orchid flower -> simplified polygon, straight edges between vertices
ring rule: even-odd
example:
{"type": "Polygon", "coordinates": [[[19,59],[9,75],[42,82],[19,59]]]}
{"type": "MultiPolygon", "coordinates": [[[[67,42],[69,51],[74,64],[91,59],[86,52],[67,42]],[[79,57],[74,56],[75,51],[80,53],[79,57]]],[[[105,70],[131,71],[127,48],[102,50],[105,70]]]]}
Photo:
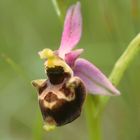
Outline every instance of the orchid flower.
{"type": "Polygon", "coordinates": [[[75,3],[77,4],[71,6],[68,10],[66,16],[64,24],[64,28],[60,45],[59,49],[54,51],[50,49],[45,49],[39,52],[40,57],[45,60],[45,71],[48,77],[48,79],[35,80],[31,83],[37,88],[39,94],[38,95],[39,103],[45,124],[44,126],[47,130],[52,128],[55,126],[60,126],[68,123],[72,121],[77,118],[80,114],[83,103],[84,102],[86,93],[89,93],[95,95],[120,95],[120,92],[116,89],[105,75],[94,65],[87,60],[79,57],[83,51],[83,49],[79,49],[73,50],[76,46],[81,38],[82,30],[82,21],[81,10],[80,2],[75,3]]]}

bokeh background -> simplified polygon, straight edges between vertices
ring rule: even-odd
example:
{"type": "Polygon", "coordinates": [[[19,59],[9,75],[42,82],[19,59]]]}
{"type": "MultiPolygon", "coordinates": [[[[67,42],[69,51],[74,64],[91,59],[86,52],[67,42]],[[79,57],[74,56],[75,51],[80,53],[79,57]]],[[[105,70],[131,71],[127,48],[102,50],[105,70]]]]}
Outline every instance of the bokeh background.
{"type": "MultiPolygon", "coordinates": [[[[36,53],[46,47],[53,49],[57,49],[59,47],[63,23],[58,17],[51,0],[0,0],[0,140],[69,140],[73,139],[88,140],[88,132],[83,110],[82,116],[71,124],[62,127],[48,133],[42,129],[42,119],[38,105],[37,98],[37,94],[34,88],[32,87],[30,82],[34,79],[45,78],[43,67],[43,62],[36,53]]],[[[77,47],[84,48],[85,52],[82,56],[93,62],[108,76],[114,64],[130,42],[140,30],[140,0],[81,0],[83,19],[83,35],[81,40],[77,47]]],[[[134,62],[124,76],[118,87],[122,93],[122,95],[118,97],[112,97],[104,113],[103,118],[102,126],[103,140],[140,140],[140,60],[140,55],[134,62]]],[[[62,0],[69,5],[76,2],[76,0],[62,0]]]]}

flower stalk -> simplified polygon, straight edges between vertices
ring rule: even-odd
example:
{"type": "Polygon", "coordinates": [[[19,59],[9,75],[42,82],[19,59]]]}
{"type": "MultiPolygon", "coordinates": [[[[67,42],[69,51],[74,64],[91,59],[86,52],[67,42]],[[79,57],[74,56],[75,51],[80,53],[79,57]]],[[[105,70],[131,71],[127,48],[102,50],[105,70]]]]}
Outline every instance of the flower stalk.
{"type": "Polygon", "coordinates": [[[88,136],[90,140],[100,140],[101,138],[101,127],[100,129],[101,125],[101,118],[98,114],[97,116],[98,113],[97,108],[98,105],[95,105],[95,104],[94,100],[95,101],[94,97],[90,96],[88,96],[85,104],[85,111],[86,119],[88,130],[89,135],[88,136]]]}
{"type": "MultiPolygon", "coordinates": [[[[136,57],[140,51],[140,34],[138,34],[130,43],[127,48],[122,55],[115,64],[115,65],[109,77],[109,78],[115,86],[117,86],[121,80],[125,72],[136,57]]],[[[100,121],[101,113],[103,113],[103,110],[108,102],[110,98],[109,96],[100,96],[98,102],[98,106],[96,106],[96,111],[98,107],[98,112],[96,112],[96,116],[92,117],[91,114],[95,114],[95,110],[90,107],[93,106],[91,102],[93,102],[96,100],[92,99],[88,99],[87,103],[86,101],[85,112],[87,120],[88,128],[89,130],[90,140],[95,140],[93,139],[100,140],[101,140],[101,128],[99,127],[101,122],[100,121]]]]}
{"type": "MultiPolygon", "coordinates": [[[[130,43],[127,48],[115,64],[113,69],[109,77],[109,78],[114,85],[117,86],[122,78],[124,74],[124,73],[128,68],[135,58],[136,58],[140,51],[140,34],[138,34],[130,43]]],[[[99,97],[101,98],[102,106],[105,106],[109,99],[109,97],[99,97]]]]}
{"type": "Polygon", "coordinates": [[[110,76],[110,80],[111,80],[113,84],[117,85],[120,81],[121,80],[124,73],[130,65],[131,63],[135,58],[138,54],[140,50],[140,34],[138,34],[130,43],[127,48],[122,55],[118,60],[115,65],[112,71],[110,76]]]}

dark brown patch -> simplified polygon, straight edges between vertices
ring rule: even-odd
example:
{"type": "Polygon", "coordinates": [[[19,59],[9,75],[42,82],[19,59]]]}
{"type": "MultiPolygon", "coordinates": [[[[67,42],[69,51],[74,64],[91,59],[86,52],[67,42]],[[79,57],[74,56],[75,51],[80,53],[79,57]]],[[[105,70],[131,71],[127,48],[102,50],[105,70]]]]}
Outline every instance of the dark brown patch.
{"type": "Polygon", "coordinates": [[[59,99],[55,105],[54,105],[52,109],[54,110],[58,108],[62,108],[60,107],[63,106],[67,101],[64,99],[59,99]]]}
{"type": "Polygon", "coordinates": [[[43,101],[39,101],[40,106],[41,110],[44,120],[49,116],[53,118],[55,121],[57,126],[65,125],[65,124],[69,123],[74,120],[78,117],[79,117],[81,113],[81,109],[84,101],[85,99],[86,93],[84,85],[80,79],[77,79],[80,81],[76,82],[76,84],[74,89],[75,99],[69,102],[63,99],[59,99],[52,109],[50,109],[46,107],[43,105],[43,101]]]}
{"type": "Polygon", "coordinates": [[[53,92],[48,92],[44,99],[46,99],[44,100],[50,103],[59,99],[57,97],[53,92]]]}
{"type": "Polygon", "coordinates": [[[67,98],[73,98],[75,96],[75,92],[73,92],[74,90],[69,89],[71,88],[66,87],[66,83],[65,83],[60,90],[67,98]]]}
{"type": "Polygon", "coordinates": [[[71,94],[71,90],[65,86],[67,85],[65,83],[60,90],[62,92],[63,92],[66,97],[70,96],[71,94]]]}
{"type": "Polygon", "coordinates": [[[47,68],[47,72],[46,70],[47,74],[47,75],[50,81],[53,85],[60,84],[63,82],[66,77],[70,77],[70,74],[65,72],[64,71],[63,67],[61,66],[56,66],[53,68],[47,68]]]}

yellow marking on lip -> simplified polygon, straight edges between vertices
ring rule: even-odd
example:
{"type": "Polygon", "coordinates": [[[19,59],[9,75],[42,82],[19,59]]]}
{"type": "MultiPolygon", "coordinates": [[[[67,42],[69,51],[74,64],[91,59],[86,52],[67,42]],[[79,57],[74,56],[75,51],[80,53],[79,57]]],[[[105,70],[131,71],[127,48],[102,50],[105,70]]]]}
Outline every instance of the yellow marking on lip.
{"type": "Polygon", "coordinates": [[[75,94],[72,96],[68,96],[67,98],[65,94],[64,96],[64,93],[60,91],[57,93],[57,98],[59,99],[63,99],[67,101],[71,101],[75,99],[75,94]]]}
{"type": "Polygon", "coordinates": [[[51,103],[47,101],[43,101],[44,106],[50,109],[52,109],[55,104],[56,106],[57,101],[51,102],[51,103]]]}
{"type": "Polygon", "coordinates": [[[75,94],[71,97],[72,96],[68,97],[67,97],[61,92],[58,93],[54,95],[57,95],[58,100],[52,102],[49,102],[45,100],[43,102],[44,106],[50,109],[52,109],[57,103],[59,99],[60,101],[62,99],[69,102],[74,100],[75,98],[75,94]]]}

